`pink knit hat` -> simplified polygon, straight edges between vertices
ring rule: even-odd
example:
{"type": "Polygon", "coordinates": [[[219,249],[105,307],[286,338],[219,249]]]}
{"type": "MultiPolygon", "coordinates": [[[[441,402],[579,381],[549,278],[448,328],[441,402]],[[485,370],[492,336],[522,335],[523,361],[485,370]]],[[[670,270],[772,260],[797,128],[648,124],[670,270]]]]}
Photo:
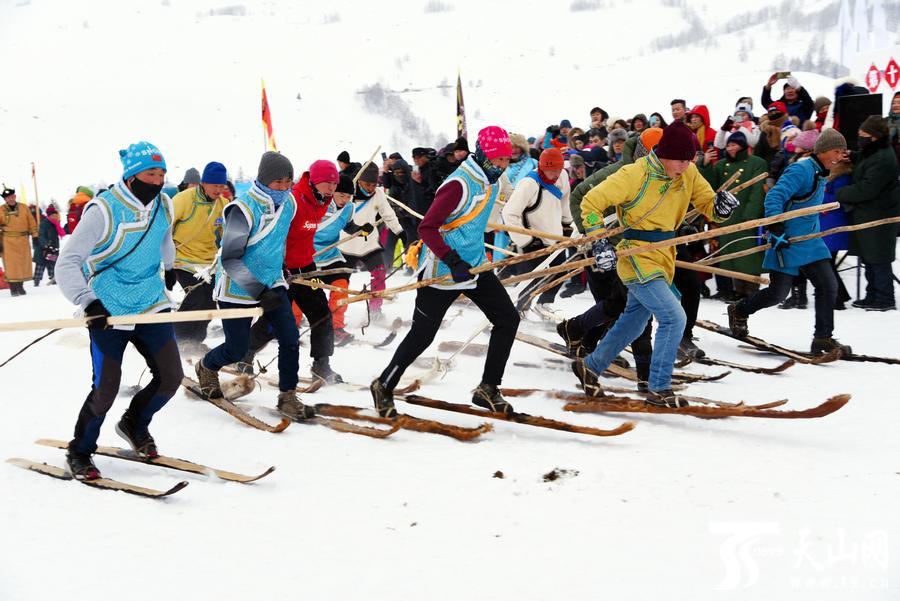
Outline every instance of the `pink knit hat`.
{"type": "Polygon", "coordinates": [[[508,133],[502,128],[498,126],[489,126],[479,131],[477,140],[478,145],[487,159],[493,159],[503,157],[511,157],[512,151],[512,145],[508,133]]]}
{"type": "Polygon", "coordinates": [[[326,160],[317,160],[310,165],[309,170],[311,183],[314,185],[325,182],[339,183],[339,174],[337,169],[333,162],[326,160]]]}
{"type": "Polygon", "coordinates": [[[795,148],[799,148],[805,151],[811,151],[814,149],[815,143],[819,136],[819,132],[814,129],[803,131],[794,137],[792,141],[795,148]]]}

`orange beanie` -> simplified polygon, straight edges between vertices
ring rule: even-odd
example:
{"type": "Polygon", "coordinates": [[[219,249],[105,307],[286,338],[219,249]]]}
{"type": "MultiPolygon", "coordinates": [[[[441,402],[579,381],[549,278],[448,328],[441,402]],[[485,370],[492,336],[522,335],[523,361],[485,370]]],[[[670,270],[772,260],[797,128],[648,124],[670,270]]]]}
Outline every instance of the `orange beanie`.
{"type": "Polygon", "coordinates": [[[644,130],[640,136],[640,141],[644,148],[649,152],[659,143],[663,133],[663,129],[658,127],[652,127],[644,130]]]}
{"type": "Polygon", "coordinates": [[[556,148],[547,148],[541,153],[539,161],[539,167],[542,172],[556,170],[562,170],[564,167],[564,158],[560,149],[556,148]]]}

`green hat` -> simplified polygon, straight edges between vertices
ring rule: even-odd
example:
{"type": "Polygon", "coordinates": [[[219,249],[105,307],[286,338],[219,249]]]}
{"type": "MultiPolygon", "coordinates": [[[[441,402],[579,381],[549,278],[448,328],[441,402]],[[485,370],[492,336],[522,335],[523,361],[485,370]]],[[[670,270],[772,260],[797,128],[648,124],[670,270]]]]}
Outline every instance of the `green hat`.
{"type": "Polygon", "coordinates": [[[86,195],[90,198],[94,198],[94,193],[91,189],[90,187],[84,186],[80,186],[76,189],[76,193],[82,193],[86,195]]]}

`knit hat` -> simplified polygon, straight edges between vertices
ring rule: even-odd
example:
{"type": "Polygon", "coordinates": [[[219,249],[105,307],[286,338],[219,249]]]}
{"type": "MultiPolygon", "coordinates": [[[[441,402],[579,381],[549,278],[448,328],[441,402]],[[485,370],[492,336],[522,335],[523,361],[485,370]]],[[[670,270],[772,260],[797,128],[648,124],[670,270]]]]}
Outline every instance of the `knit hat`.
{"type": "Polygon", "coordinates": [[[663,134],[663,129],[658,127],[652,127],[644,130],[640,135],[640,143],[648,151],[653,149],[659,142],[663,134]]]}
{"type": "Polygon", "coordinates": [[[369,163],[362,171],[359,177],[359,181],[363,182],[368,183],[376,184],[378,180],[379,168],[373,163],[369,163]]]}
{"type": "Polygon", "coordinates": [[[818,96],[814,101],[814,108],[815,112],[819,112],[826,107],[832,104],[832,102],[829,98],[822,96],[818,96]]]}
{"type": "Polygon", "coordinates": [[[544,172],[555,170],[562,170],[564,166],[564,158],[561,151],[558,148],[552,147],[542,151],[539,161],[539,169],[544,172]]]}
{"type": "Polygon", "coordinates": [[[312,163],[309,168],[310,179],[311,185],[327,182],[338,184],[340,179],[338,171],[334,163],[330,161],[320,159],[312,163]]]}
{"type": "Polygon", "coordinates": [[[521,149],[523,153],[528,153],[529,148],[529,144],[525,136],[521,134],[515,133],[510,133],[509,135],[510,141],[513,147],[517,147],[521,149]]]}
{"type": "Polygon", "coordinates": [[[348,152],[349,151],[344,150],[339,153],[339,154],[336,159],[339,162],[350,163],[350,156],[348,152]]]}
{"type": "Polygon", "coordinates": [[[562,119],[560,122],[559,127],[561,128],[565,127],[570,128],[572,127],[570,120],[566,119],[562,119]]]}
{"type": "Polygon", "coordinates": [[[785,103],[780,101],[777,101],[770,104],[767,108],[768,114],[773,115],[777,114],[786,115],[788,114],[787,107],[785,103]]]}
{"type": "Polygon", "coordinates": [[[92,189],[90,187],[84,186],[80,186],[76,189],[76,193],[80,193],[84,194],[90,198],[94,198],[94,193],[92,189]]]}
{"type": "Polygon", "coordinates": [[[200,173],[197,169],[192,167],[187,170],[183,179],[183,183],[188,184],[201,184],[201,177],[200,173]]]}
{"type": "Polygon", "coordinates": [[[503,157],[510,157],[512,153],[512,145],[508,133],[502,128],[498,126],[488,126],[479,131],[477,139],[478,146],[488,160],[503,157]]]}
{"type": "Polygon", "coordinates": [[[875,138],[880,139],[888,138],[889,130],[886,120],[882,117],[877,115],[869,115],[859,127],[859,130],[869,134],[875,138]]]}
{"type": "Polygon", "coordinates": [[[468,152],[470,152],[467,140],[465,137],[459,137],[456,141],[454,145],[454,151],[461,150],[468,152]]]}
{"type": "Polygon", "coordinates": [[[51,204],[46,208],[45,213],[48,217],[53,214],[57,214],[59,212],[58,211],[55,206],[51,204]]]}
{"type": "Polygon", "coordinates": [[[166,171],[166,163],[161,153],[157,147],[150,143],[145,141],[141,141],[132,144],[126,149],[118,151],[123,167],[123,179],[127,179],[143,171],[155,168],[160,168],[166,171]]]}
{"type": "Polygon", "coordinates": [[[571,168],[580,167],[585,165],[585,161],[583,157],[579,154],[573,154],[569,156],[569,164],[571,168]]]}
{"type": "Polygon", "coordinates": [[[800,149],[804,151],[812,151],[819,136],[818,130],[813,129],[811,130],[805,130],[793,138],[792,142],[795,148],[796,149],[800,149]]]}
{"type": "Polygon", "coordinates": [[[741,131],[735,131],[728,136],[726,140],[726,145],[732,143],[738,144],[743,150],[747,149],[749,145],[746,135],[741,131]]]}
{"type": "Polygon", "coordinates": [[[735,107],[734,113],[735,115],[739,112],[744,112],[748,114],[750,119],[753,120],[752,106],[746,103],[738,103],[735,107]]]}
{"type": "Polygon", "coordinates": [[[294,173],[292,165],[288,158],[278,152],[272,151],[266,151],[262,156],[258,169],[257,180],[265,186],[269,186],[273,181],[284,178],[294,179],[294,173]]]}
{"type": "Polygon", "coordinates": [[[699,148],[699,144],[696,137],[689,127],[681,121],[675,121],[664,129],[663,134],[656,148],[655,152],[658,158],[663,159],[685,161],[694,159],[699,148]]]}
{"type": "Polygon", "coordinates": [[[10,188],[6,188],[5,185],[0,196],[5,199],[10,196],[15,195],[15,190],[10,188]]]}
{"type": "Polygon", "coordinates": [[[813,151],[817,154],[823,153],[835,149],[847,150],[847,141],[842,134],[836,130],[830,128],[828,129],[823,129],[820,134],[814,145],[813,151]]]}
{"type": "Polygon", "coordinates": [[[400,170],[404,171],[407,175],[412,171],[408,163],[403,159],[398,159],[392,164],[391,169],[392,173],[400,170]]]}
{"type": "Polygon", "coordinates": [[[353,179],[345,174],[340,174],[338,183],[337,187],[335,191],[338,193],[344,193],[352,195],[355,192],[353,179]]]}
{"type": "Polygon", "coordinates": [[[212,184],[219,184],[224,185],[227,181],[227,172],[225,167],[222,163],[216,162],[210,162],[205,167],[200,181],[203,183],[212,184]]]}
{"type": "Polygon", "coordinates": [[[621,128],[616,128],[609,132],[608,138],[608,142],[611,147],[615,142],[620,141],[624,141],[627,139],[628,135],[626,130],[621,128]]]}

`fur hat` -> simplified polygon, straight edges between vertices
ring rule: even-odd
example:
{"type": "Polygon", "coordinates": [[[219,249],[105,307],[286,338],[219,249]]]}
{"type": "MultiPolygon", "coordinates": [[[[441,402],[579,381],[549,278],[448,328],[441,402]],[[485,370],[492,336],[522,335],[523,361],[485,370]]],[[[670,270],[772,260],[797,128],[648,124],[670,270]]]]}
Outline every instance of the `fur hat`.
{"type": "Polygon", "coordinates": [[[515,133],[510,133],[509,135],[510,141],[513,147],[519,148],[523,153],[527,154],[529,150],[529,144],[525,136],[521,134],[515,133]]]}
{"type": "Polygon", "coordinates": [[[579,154],[575,153],[570,155],[568,159],[569,160],[569,164],[571,168],[581,167],[585,165],[585,161],[583,157],[579,154]]]}
{"type": "Polygon", "coordinates": [[[689,127],[681,121],[676,121],[665,128],[655,151],[658,158],[663,159],[685,161],[694,159],[699,148],[699,144],[696,137],[689,127]]]}
{"type": "Polygon", "coordinates": [[[835,149],[847,150],[847,142],[843,135],[835,129],[829,128],[822,130],[814,145],[813,151],[817,154],[823,153],[835,149]]]}
{"type": "Polygon", "coordinates": [[[609,132],[608,138],[608,142],[611,147],[615,142],[619,141],[623,141],[627,140],[628,135],[626,130],[620,128],[616,128],[609,132]]]}

